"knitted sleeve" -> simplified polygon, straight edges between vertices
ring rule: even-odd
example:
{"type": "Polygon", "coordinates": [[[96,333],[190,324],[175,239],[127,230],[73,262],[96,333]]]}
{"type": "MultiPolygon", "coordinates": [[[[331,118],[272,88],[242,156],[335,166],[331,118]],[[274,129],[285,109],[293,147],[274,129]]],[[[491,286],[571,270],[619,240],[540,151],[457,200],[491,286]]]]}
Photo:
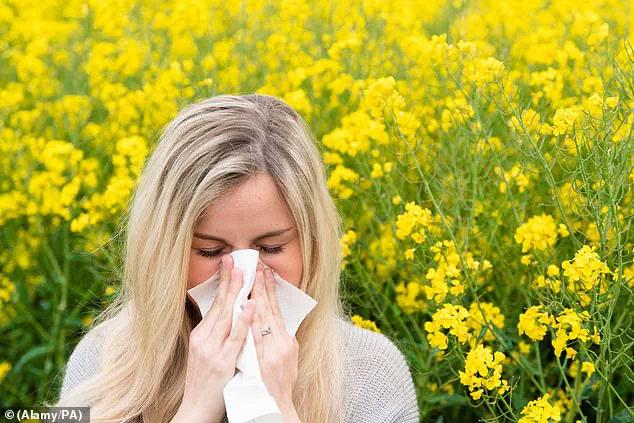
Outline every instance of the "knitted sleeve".
{"type": "Polygon", "coordinates": [[[396,345],[384,335],[346,323],[347,327],[347,343],[348,353],[346,358],[345,375],[346,382],[345,387],[347,396],[344,419],[346,423],[409,423],[419,422],[419,411],[416,393],[411,373],[405,357],[396,345]]]}
{"type": "Polygon", "coordinates": [[[73,389],[84,380],[95,374],[99,371],[99,360],[101,357],[101,351],[104,338],[103,334],[96,330],[91,330],[83,336],[75,347],[67,362],[64,377],[60,394],[60,398],[64,397],[67,393],[73,389]]]}

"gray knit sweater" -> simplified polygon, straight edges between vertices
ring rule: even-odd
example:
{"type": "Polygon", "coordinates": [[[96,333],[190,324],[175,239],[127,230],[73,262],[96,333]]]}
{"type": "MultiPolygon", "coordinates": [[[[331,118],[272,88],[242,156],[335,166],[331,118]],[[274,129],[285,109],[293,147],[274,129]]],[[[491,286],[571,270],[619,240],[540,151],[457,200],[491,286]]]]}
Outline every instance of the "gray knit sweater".
{"type": "MultiPolygon", "coordinates": [[[[347,351],[344,363],[344,423],[389,423],[393,422],[406,423],[419,422],[419,414],[416,394],[410,370],[404,356],[394,343],[383,334],[360,328],[349,322],[338,319],[343,333],[343,339],[347,351]]],[[[68,361],[61,391],[61,398],[85,379],[99,371],[99,359],[104,338],[102,334],[91,331],[82,338],[73,351],[68,361]]],[[[221,422],[227,423],[226,414],[221,422]]]]}

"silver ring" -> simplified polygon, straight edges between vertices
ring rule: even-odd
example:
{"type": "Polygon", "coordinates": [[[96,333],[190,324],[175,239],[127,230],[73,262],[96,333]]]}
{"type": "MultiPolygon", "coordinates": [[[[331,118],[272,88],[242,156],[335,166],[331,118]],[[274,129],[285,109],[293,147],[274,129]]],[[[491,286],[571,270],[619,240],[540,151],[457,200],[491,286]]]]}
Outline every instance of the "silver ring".
{"type": "Polygon", "coordinates": [[[267,334],[270,334],[272,331],[270,327],[267,328],[261,329],[260,329],[262,337],[263,336],[267,334]]]}

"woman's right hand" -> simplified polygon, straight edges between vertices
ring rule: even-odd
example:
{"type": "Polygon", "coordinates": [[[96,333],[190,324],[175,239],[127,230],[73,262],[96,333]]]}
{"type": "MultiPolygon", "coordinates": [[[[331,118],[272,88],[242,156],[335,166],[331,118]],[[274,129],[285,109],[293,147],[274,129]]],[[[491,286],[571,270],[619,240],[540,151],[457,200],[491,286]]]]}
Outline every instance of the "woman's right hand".
{"type": "Polygon", "coordinates": [[[255,299],[250,299],[237,320],[232,332],[231,327],[233,310],[237,296],[242,286],[242,270],[233,267],[233,258],[226,254],[221,261],[220,280],[216,297],[210,309],[190,334],[185,386],[182,402],[172,422],[194,422],[199,423],[220,422],[225,412],[223,389],[235,374],[236,363],[243,346],[252,319],[255,299]]]}

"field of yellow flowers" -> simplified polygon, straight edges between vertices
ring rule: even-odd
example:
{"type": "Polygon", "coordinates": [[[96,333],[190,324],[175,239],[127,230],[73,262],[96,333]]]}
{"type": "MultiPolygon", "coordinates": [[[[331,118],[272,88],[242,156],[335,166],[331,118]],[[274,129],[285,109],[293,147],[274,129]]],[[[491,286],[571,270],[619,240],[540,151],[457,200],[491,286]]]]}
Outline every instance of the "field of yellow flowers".
{"type": "Polygon", "coordinates": [[[322,146],[331,192],[346,222],[344,295],[357,325],[391,336],[405,352],[413,372],[423,421],[617,422],[634,421],[634,269],[633,220],[634,6],[628,0],[452,0],[266,1],[133,0],[0,0],[0,406],[37,404],[55,399],[63,366],[82,329],[116,293],[120,270],[118,222],[160,130],[184,105],[220,93],[258,92],[281,97],[305,117],[322,146]]]}

